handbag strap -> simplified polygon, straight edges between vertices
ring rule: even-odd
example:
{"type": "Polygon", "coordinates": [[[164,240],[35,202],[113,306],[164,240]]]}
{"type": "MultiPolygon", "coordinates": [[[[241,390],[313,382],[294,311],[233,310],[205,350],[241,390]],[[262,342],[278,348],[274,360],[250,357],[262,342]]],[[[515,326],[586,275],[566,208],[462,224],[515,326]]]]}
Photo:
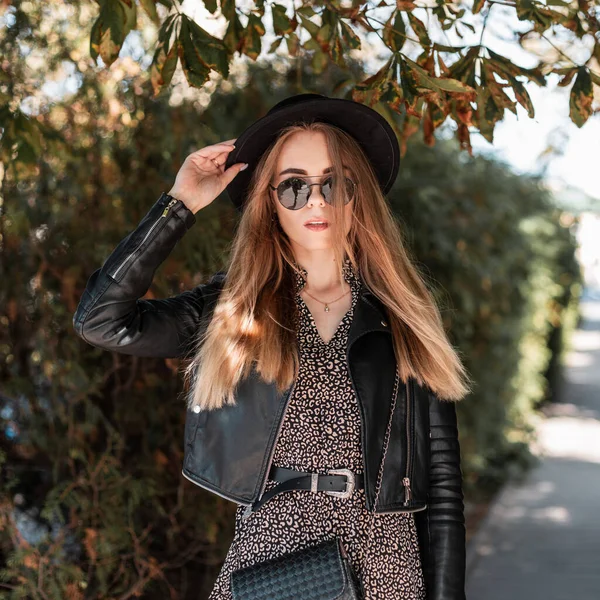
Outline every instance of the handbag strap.
{"type": "MultiPolygon", "coordinates": [[[[381,488],[384,466],[390,438],[392,422],[397,399],[399,383],[399,372],[397,367],[393,395],[388,422],[386,430],[381,461],[376,484],[376,491],[374,501],[373,510],[371,514],[371,523],[368,535],[366,541],[369,550],[371,549],[372,539],[372,533],[376,516],[375,512],[379,495],[381,488]]],[[[360,550],[361,560],[364,568],[365,563],[364,561],[365,555],[362,544],[360,550]]],[[[365,578],[366,570],[363,571],[363,579],[365,578]]],[[[366,493],[366,486],[365,488],[365,495],[366,493]]]]}

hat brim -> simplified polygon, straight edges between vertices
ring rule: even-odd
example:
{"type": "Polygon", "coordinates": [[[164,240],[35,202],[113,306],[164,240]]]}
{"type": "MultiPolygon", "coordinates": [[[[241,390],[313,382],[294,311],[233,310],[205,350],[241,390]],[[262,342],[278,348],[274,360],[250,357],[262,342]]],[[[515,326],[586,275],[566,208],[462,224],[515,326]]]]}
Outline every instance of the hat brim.
{"type": "Polygon", "coordinates": [[[225,163],[225,169],[236,163],[248,163],[248,168],[238,173],[226,188],[227,193],[235,206],[241,213],[253,171],[262,155],[273,142],[282,128],[292,123],[302,120],[316,120],[332,124],[344,130],[355,138],[371,163],[384,194],[390,190],[398,174],[400,158],[400,149],[396,135],[388,121],[373,109],[365,105],[351,100],[324,97],[288,106],[261,118],[252,123],[235,141],[235,149],[230,152],[225,163]]]}

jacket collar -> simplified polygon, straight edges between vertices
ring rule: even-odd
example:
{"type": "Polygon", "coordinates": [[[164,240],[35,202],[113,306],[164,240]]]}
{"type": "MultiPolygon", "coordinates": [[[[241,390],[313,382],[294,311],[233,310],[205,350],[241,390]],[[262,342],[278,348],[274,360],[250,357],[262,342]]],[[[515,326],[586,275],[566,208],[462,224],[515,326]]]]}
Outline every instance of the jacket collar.
{"type": "Polygon", "coordinates": [[[348,338],[348,347],[349,349],[354,341],[366,333],[379,331],[391,333],[389,321],[385,307],[381,301],[365,286],[364,282],[361,282],[358,299],[349,331],[348,338]]]}

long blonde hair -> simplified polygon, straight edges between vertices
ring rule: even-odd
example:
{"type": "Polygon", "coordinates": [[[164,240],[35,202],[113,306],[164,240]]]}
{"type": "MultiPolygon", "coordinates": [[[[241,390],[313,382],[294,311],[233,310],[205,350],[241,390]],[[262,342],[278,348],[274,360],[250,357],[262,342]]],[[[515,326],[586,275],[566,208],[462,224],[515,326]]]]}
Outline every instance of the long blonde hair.
{"type": "Polygon", "coordinates": [[[267,185],[274,180],[279,155],[287,139],[299,132],[321,132],[325,137],[334,174],[333,202],[330,212],[331,238],[341,284],[343,262],[346,256],[360,275],[364,285],[381,300],[388,310],[394,349],[402,379],[412,376],[421,384],[425,383],[440,396],[450,400],[459,400],[469,392],[471,380],[445,333],[439,310],[404,246],[399,226],[382,192],[370,162],[354,138],[341,129],[327,123],[302,121],[287,126],[261,157],[251,179],[245,206],[232,242],[226,277],[211,319],[203,333],[197,336],[194,356],[184,370],[188,393],[187,407],[209,410],[236,403],[234,391],[239,381],[249,375],[253,367],[264,381],[277,384],[278,393],[282,393],[290,387],[298,373],[299,361],[296,339],[297,307],[294,301],[296,261],[289,240],[279,224],[272,219],[276,217],[275,194],[267,185]],[[348,166],[356,183],[351,226],[347,237],[343,235],[345,194],[343,165],[348,166]]]}

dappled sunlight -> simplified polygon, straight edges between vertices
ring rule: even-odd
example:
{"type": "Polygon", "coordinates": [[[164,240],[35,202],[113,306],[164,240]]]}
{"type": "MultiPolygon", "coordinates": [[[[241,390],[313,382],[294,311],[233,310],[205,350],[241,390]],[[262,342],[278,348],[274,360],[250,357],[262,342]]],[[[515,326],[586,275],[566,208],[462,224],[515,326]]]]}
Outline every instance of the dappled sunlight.
{"type": "Polygon", "coordinates": [[[581,352],[571,352],[565,360],[565,365],[569,367],[576,368],[581,368],[588,367],[594,364],[593,357],[587,353],[581,352]]]}
{"type": "Polygon", "coordinates": [[[549,506],[538,509],[532,510],[531,513],[532,518],[538,521],[543,521],[552,522],[558,524],[570,524],[572,520],[571,515],[567,508],[563,506],[549,506]]]}
{"type": "Polygon", "coordinates": [[[600,330],[577,330],[572,337],[572,341],[575,351],[571,353],[577,355],[583,352],[588,352],[600,350],[600,330]]]}
{"type": "Polygon", "coordinates": [[[585,418],[581,415],[575,416],[555,416],[544,421],[538,429],[539,434],[538,441],[545,456],[568,458],[591,462],[600,463],[600,419],[589,417],[585,418]]]}

